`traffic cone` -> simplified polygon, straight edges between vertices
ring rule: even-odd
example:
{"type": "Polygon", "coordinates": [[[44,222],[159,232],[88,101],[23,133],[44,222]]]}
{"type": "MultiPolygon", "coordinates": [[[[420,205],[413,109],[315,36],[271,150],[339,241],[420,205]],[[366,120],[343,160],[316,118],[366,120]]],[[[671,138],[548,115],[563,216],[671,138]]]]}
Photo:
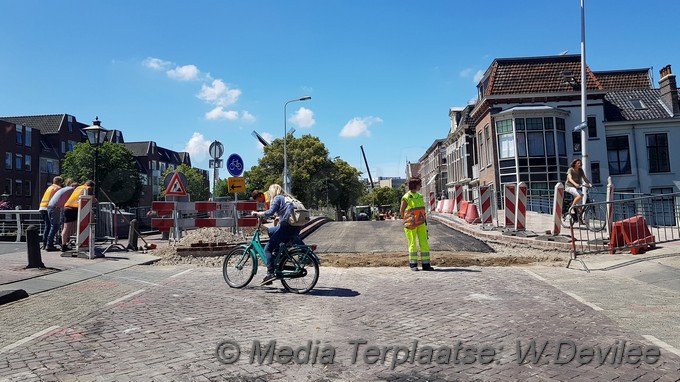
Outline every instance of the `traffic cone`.
{"type": "Polygon", "coordinates": [[[477,206],[477,205],[473,203],[469,203],[467,207],[467,211],[465,217],[466,222],[473,224],[481,223],[481,220],[478,213],[477,206]]]}

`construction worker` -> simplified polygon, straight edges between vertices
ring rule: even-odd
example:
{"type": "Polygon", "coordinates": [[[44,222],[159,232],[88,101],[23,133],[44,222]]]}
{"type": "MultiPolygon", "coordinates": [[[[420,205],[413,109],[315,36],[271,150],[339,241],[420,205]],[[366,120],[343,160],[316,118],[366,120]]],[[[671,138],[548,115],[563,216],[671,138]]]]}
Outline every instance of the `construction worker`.
{"type": "MultiPolygon", "coordinates": [[[[47,210],[48,204],[53,195],[62,187],[63,182],[63,178],[59,176],[55,176],[53,179],[53,183],[47,188],[42,197],[40,204],[39,209],[45,227],[42,237],[43,241],[41,249],[46,249],[48,246],[48,234],[51,229],[51,222],[47,210]]],[[[52,243],[49,243],[50,246],[53,246],[52,243]]]]}
{"type": "Polygon", "coordinates": [[[419,178],[409,178],[408,185],[409,191],[401,198],[400,214],[404,220],[404,231],[408,240],[409,262],[411,271],[418,271],[418,244],[420,248],[420,255],[423,271],[434,271],[430,264],[430,253],[426,221],[426,214],[425,203],[422,196],[419,192],[422,187],[422,180],[419,178]]]}
{"type": "MultiPolygon", "coordinates": [[[[78,200],[81,195],[92,195],[92,190],[95,184],[92,180],[88,180],[82,185],[76,186],[68,200],[64,205],[64,226],[62,232],[62,240],[61,251],[64,252],[70,249],[67,244],[70,237],[74,233],[75,223],[78,217],[78,200]]],[[[96,199],[92,202],[96,203],[96,199]]]]}
{"type": "Polygon", "coordinates": [[[54,240],[58,232],[60,232],[61,225],[63,221],[63,211],[65,204],[70,197],[78,183],[71,179],[67,179],[63,184],[63,187],[56,192],[49,201],[47,208],[48,215],[51,221],[52,227],[48,235],[48,245],[46,249],[48,251],[55,251],[58,249],[54,245],[54,240]]]}

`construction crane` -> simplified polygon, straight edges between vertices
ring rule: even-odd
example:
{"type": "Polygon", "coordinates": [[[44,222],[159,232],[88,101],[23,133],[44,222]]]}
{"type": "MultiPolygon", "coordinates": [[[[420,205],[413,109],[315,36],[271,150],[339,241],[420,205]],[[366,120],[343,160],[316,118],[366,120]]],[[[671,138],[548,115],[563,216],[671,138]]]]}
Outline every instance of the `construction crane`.
{"type": "Polygon", "coordinates": [[[369,177],[370,183],[373,191],[375,189],[370,171],[365,154],[364,150],[362,145],[360,145],[361,150],[362,154],[366,167],[369,177]]]}

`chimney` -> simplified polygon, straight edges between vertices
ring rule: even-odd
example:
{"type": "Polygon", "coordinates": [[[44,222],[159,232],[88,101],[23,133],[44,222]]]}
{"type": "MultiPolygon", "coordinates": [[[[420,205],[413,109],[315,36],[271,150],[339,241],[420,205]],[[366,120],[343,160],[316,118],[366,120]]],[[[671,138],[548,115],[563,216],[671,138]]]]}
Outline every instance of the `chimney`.
{"type": "Polygon", "coordinates": [[[675,75],[671,71],[671,66],[668,65],[660,70],[659,90],[661,99],[664,103],[671,111],[673,117],[680,116],[680,103],[678,97],[678,93],[675,75]]]}

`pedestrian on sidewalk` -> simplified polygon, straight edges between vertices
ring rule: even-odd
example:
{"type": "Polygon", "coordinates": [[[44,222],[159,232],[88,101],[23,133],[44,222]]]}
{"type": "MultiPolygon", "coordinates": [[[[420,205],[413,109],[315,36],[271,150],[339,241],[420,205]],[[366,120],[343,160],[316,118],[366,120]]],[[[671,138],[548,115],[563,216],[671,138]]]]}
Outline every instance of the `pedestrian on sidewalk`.
{"type": "Polygon", "coordinates": [[[39,210],[45,227],[43,232],[41,249],[46,249],[48,246],[48,235],[51,229],[51,222],[47,210],[48,204],[53,195],[62,187],[63,182],[63,178],[59,176],[55,176],[52,183],[46,190],[43,195],[39,206],[39,210]]]}
{"type": "Polygon", "coordinates": [[[411,271],[418,271],[418,245],[420,248],[420,257],[423,271],[433,271],[434,269],[430,264],[430,253],[427,228],[425,203],[422,194],[419,193],[422,187],[422,180],[419,178],[409,178],[408,185],[409,191],[401,198],[400,216],[403,216],[404,222],[404,231],[408,240],[409,262],[411,271]]]}
{"type": "MultiPolygon", "coordinates": [[[[59,232],[63,222],[63,213],[64,205],[70,197],[78,183],[69,178],[63,184],[64,186],[55,193],[50,200],[47,207],[48,216],[51,223],[51,228],[48,234],[48,238],[46,250],[49,251],[56,251],[57,249],[54,245],[54,240],[56,236],[57,232],[59,232]]],[[[66,244],[62,241],[60,245],[62,246],[66,244]]]]}

